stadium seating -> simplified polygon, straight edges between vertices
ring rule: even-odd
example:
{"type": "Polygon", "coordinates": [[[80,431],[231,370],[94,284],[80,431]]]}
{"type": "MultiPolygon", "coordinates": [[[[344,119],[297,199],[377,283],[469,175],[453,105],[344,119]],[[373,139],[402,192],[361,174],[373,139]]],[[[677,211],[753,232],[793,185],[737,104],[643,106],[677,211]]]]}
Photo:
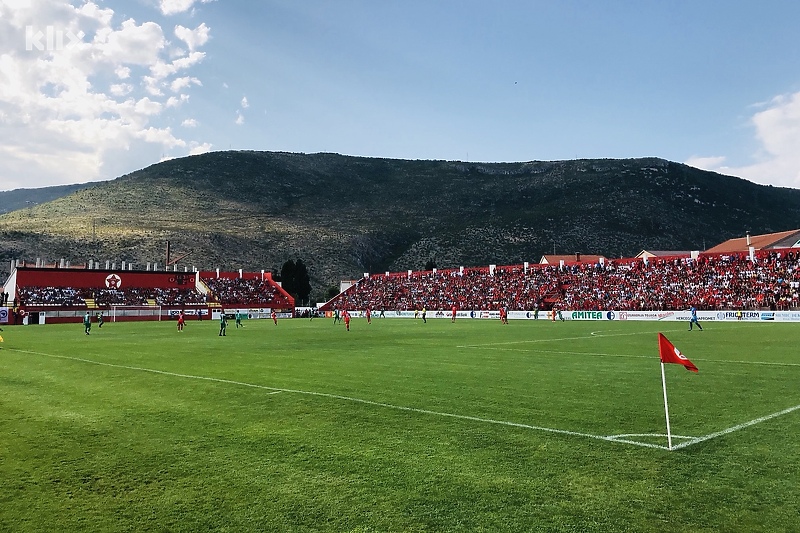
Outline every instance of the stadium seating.
{"type": "Polygon", "coordinates": [[[343,309],[405,310],[422,309],[449,309],[454,305],[461,309],[484,310],[504,306],[511,310],[549,309],[554,307],[577,310],[658,310],[685,309],[692,305],[704,310],[769,308],[774,309],[797,308],[800,289],[800,251],[763,251],[752,261],[745,255],[701,256],[695,259],[687,258],[606,261],[602,264],[580,263],[568,264],[563,267],[534,265],[526,270],[520,266],[498,268],[491,272],[488,268],[371,276],[359,280],[349,289],[326,304],[322,310],[343,309]]]}
{"type": "MultiPolygon", "coordinates": [[[[360,279],[352,287],[324,305],[322,310],[342,309],[403,310],[448,310],[455,305],[458,309],[487,310],[503,307],[513,310],[551,309],[594,310],[645,310],[650,311],[684,309],[693,305],[702,310],[740,309],[797,309],[800,290],[800,250],[759,251],[753,262],[746,254],[703,255],[696,258],[620,259],[598,263],[576,262],[561,266],[541,265],[482,268],[374,275],[360,279]]],[[[294,301],[267,276],[208,273],[200,278],[210,292],[207,296],[196,289],[194,283],[173,287],[82,288],[23,285],[17,286],[17,298],[23,307],[43,307],[86,308],[88,300],[94,307],[157,305],[167,307],[214,304],[230,307],[266,307],[284,309],[294,307],[294,301]]]]}
{"type": "Polygon", "coordinates": [[[216,277],[203,280],[210,290],[212,300],[225,306],[256,307],[289,308],[294,307],[294,302],[289,298],[269,279],[216,277]]]}

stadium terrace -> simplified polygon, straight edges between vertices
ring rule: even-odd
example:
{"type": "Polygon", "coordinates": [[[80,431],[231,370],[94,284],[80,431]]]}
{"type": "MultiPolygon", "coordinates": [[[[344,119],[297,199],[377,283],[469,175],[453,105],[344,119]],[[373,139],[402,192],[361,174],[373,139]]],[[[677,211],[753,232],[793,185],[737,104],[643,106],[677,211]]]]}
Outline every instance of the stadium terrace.
{"type": "Polygon", "coordinates": [[[113,321],[176,319],[180,313],[200,320],[221,312],[245,312],[250,315],[269,316],[273,310],[290,317],[294,308],[294,298],[281,288],[269,272],[244,272],[198,271],[190,272],[120,269],[99,269],[60,267],[54,265],[14,266],[3,288],[3,300],[0,304],[0,323],[16,324],[27,323],[61,323],[82,321],[85,314],[102,315],[113,321]]]}
{"type": "MultiPolygon", "coordinates": [[[[327,314],[346,309],[357,317],[369,311],[387,316],[406,317],[425,308],[432,318],[449,316],[454,309],[463,317],[494,318],[501,308],[512,318],[547,318],[563,317],[579,320],[627,317],[646,317],[683,319],[678,312],[693,307],[703,311],[729,312],[719,319],[753,319],[743,311],[797,311],[800,305],[800,249],[788,248],[735,253],[714,253],[640,258],[561,261],[556,265],[532,264],[366,275],[318,309],[327,314]]],[[[175,319],[180,312],[200,320],[220,312],[245,313],[252,318],[268,318],[273,309],[283,317],[294,316],[294,299],[268,273],[204,271],[184,272],[105,269],[14,265],[3,290],[5,296],[0,304],[0,323],[40,323],[79,322],[86,313],[106,315],[111,321],[175,319]]],[[[707,320],[717,315],[704,315],[707,320]]]]}
{"type": "Polygon", "coordinates": [[[527,265],[403,273],[366,276],[323,306],[324,312],[337,309],[405,312],[424,309],[435,312],[453,309],[486,312],[501,309],[530,312],[560,310],[573,312],[630,311],[652,311],[667,312],[687,309],[692,306],[705,310],[797,310],[800,287],[800,252],[796,249],[780,249],[738,254],[699,254],[695,256],[605,260],[596,263],[578,261],[556,265],[527,265]]]}

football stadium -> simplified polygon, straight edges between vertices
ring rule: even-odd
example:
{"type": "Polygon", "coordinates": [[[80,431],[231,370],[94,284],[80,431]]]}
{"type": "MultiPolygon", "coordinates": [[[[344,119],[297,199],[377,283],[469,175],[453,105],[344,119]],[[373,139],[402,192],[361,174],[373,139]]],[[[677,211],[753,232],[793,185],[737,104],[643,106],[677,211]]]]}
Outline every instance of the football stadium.
{"type": "Polygon", "coordinates": [[[793,531],[798,527],[800,491],[797,487],[800,360],[798,356],[800,264],[796,232],[786,232],[757,247],[754,240],[703,252],[644,253],[624,260],[592,256],[545,257],[538,263],[374,274],[343,284],[344,291],[310,312],[297,312],[294,299],[266,272],[140,268],[132,264],[78,265],[13,262],[2,292],[0,366],[3,435],[0,468],[3,530],[130,531],[793,531]]]}
{"type": "Polygon", "coordinates": [[[0,0],[0,533],[149,532],[402,533],[800,533],[800,2],[649,2],[408,0],[0,0]]]}

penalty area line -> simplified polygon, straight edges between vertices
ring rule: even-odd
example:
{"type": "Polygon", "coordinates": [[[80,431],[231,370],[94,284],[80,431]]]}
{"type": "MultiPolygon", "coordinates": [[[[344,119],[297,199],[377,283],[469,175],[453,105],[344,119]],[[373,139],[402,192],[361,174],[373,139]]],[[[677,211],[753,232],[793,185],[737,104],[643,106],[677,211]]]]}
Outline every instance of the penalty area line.
{"type": "Polygon", "coordinates": [[[459,414],[435,411],[426,409],[395,405],[386,403],[329,393],[272,387],[226,379],[179,373],[134,366],[117,364],[70,356],[58,355],[26,350],[12,349],[17,352],[85,363],[114,368],[151,373],[160,375],[228,384],[271,391],[270,394],[276,394],[281,392],[335,399],[395,410],[470,421],[525,429],[568,436],[573,436],[650,448],[668,450],[666,446],[631,440],[624,437],[639,435],[600,435],[520,423],[459,414]]]}

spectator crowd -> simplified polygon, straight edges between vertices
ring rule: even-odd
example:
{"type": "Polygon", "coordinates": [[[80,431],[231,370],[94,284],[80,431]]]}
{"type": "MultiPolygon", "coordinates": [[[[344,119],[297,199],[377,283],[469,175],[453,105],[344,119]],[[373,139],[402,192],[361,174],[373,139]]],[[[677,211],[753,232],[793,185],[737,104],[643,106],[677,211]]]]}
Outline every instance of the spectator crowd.
{"type": "Polygon", "coordinates": [[[446,310],[453,308],[479,310],[505,308],[510,310],[559,309],[584,310],[666,310],[683,309],[693,306],[706,310],[735,309],[797,309],[800,290],[800,251],[761,252],[753,261],[745,255],[687,258],[606,261],[602,264],[578,263],[563,266],[508,267],[463,270],[381,275],[361,279],[355,285],[326,304],[324,309],[413,310],[417,309],[446,310]]]}
{"type": "MultiPolygon", "coordinates": [[[[322,309],[381,310],[449,310],[454,306],[460,309],[481,310],[504,308],[511,310],[546,310],[554,308],[576,310],[644,310],[653,311],[683,309],[693,306],[703,310],[744,309],[795,309],[800,305],[800,250],[761,252],[752,260],[745,254],[643,260],[625,259],[600,263],[575,263],[562,266],[536,265],[525,268],[518,266],[423,272],[408,274],[377,275],[364,278],[326,304],[322,309]]],[[[293,301],[271,280],[217,277],[203,280],[210,292],[207,296],[194,288],[123,288],[81,289],[65,287],[18,287],[15,301],[24,306],[86,307],[90,298],[100,308],[115,305],[143,306],[153,302],[162,306],[202,305],[214,301],[225,306],[286,308],[293,307],[293,301]]]]}
{"type": "Polygon", "coordinates": [[[142,288],[138,287],[116,288],[101,288],[82,289],[66,287],[46,287],[20,286],[17,291],[19,305],[27,306],[87,307],[87,300],[93,300],[96,307],[102,308],[114,306],[143,306],[151,304],[172,307],[179,307],[185,305],[203,305],[210,302],[217,302],[224,305],[255,306],[282,308],[292,307],[293,303],[278,287],[267,280],[234,278],[213,278],[204,281],[211,291],[209,295],[203,294],[195,288],[142,288]]]}
{"type": "Polygon", "coordinates": [[[293,302],[270,280],[239,278],[233,278],[217,277],[203,280],[210,290],[213,300],[225,306],[234,306],[247,307],[251,306],[281,308],[293,308],[293,302]]]}
{"type": "Polygon", "coordinates": [[[114,306],[147,306],[152,300],[156,305],[169,306],[180,306],[186,304],[205,304],[205,296],[194,289],[180,288],[129,288],[79,289],[67,287],[18,287],[18,303],[23,306],[74,307],[87,307],[87,300],[93,300],[96,307],[103,308],[114,306]]]}

